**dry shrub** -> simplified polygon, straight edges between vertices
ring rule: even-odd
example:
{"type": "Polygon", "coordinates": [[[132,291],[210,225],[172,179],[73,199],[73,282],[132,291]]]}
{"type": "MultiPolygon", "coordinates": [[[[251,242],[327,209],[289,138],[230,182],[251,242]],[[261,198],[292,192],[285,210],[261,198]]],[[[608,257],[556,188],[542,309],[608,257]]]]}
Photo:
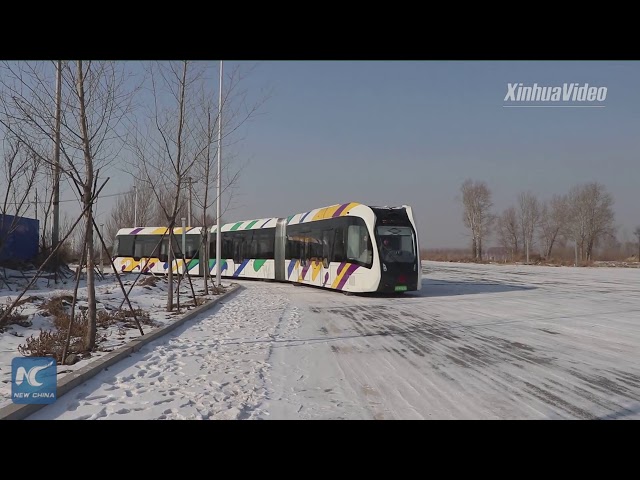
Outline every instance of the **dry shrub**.
{"type": "Polygon", "coordinates": [[[149,286],[153,287],[157,286],[158,278],[152,275],[148,275],[139,282],[138,285],[143,286],[149,286]]]}
{"type": "MultiPolygon", "coordinates": [[[[158,324],[151,319],[149,313],[138,308],[133,311],[126,309],[121,310],[115,314],[121,318],[121,320],[125,321],[128,319],[133,319],[134,315],[140,323],[144,325],[155,326],[158,324]]],[[[135,327],[135,325],[130,323],[125,323],[125,325],[131,325],[131,328],[135,327]]]]}
{"type": "Polygon", "coordinates": [[[69,295],[59,295],[61,296],[52,297],[43,302],[41,306],[41,314],[46,317],[47,316],[51,316],[55,317],[65,315],[67,315],[66,308],[67,304],[70,305],[73,300],[73,297],[69,295]]]}
{"type": "MultiPolygon", "coordinates": [[[[49,299],[41,305],[41,314],[44,316],[49,316],[53,317],[53,324],[56,330],[62,331],[65,335],[69,328],[70,318],[70,306],[73,301],[73,297],[69,295],[61,295],[49,299]]],[[[88,313],[86,308],[81,308],[76,304],[76,311],[74,315],[75,319],[72,324],[71,329],[71,337],[84,338],[88,330],[88,313]]]]}
{"type": "MultiPolygon", "coordinates": [[[[25,344],[18,346],[18,352],[25,356],[54,356],[58,362],[62,363],[62,355],[68,334],[70,315],[66,314],[54,318],[54,325],[55,329],[50,331],[41,329],[38,336],[33,335],[27,338],[25,344]]],[[[67,355],[72,354],[85,353],[84,357],[89,356],[84,350],[84,340],[88,331],[88,315],[86,309],[75,314],[75,320],[71,326],[70,339],[67,355]]],[[[106,336],[96,335],[96,345],[106,340],[106,336]]]]}
{"type": "MultiPolygon", "coordinates": [[[[59,330],[50,331],[40,330],[40,334],[37,337],[32,335],[26,339],[26,344],[18,346],[18,352],[24,356],[51,356],[55,358],[58,363],[62,363],[62,355],[66,339],[66,332],[59,330]]],[[[71,338],[69,352],[77,352],[81,350],[82,346],[82,338],[71,338]]]]}
{"type": "Polygon", "coordinates": [[[97,326],[103,328],[107,328],[112,325],[118,322],[113,313],[108,310],[98,310],[96,317],[96,322],[97,326]]]}
{"type": "MultiPolygon", "coordinates": [[[[83,310],[75,314],[75,319],[71,326],[71,337],[83,338],[87,335],[88,329],[88,318],[87,311],[83,310]]],[[[64,333],[65,335],[68,330],[71,316],[66,313],[54,317],[53,323],[56,329],[64,333]]]]}
{"type": "Polygon", "coordinates": [[[5,315],[5,313],[9,312],[8,314],[0,323],[0,332],[2,328],[12,324],[16,324],[22,326],[29,326],[30,322],[27,321],[28,316],[21,313],[23,309],[18,306],[14,307],[14,310],[9,311],[12,303],[11,299],[7,299],[7,303],[3,305],[0,305],[0,318],[5,315]]]}
{"type": "Polygon", "coordinates": [[[130,309],[124,309],[116,311],[112,311],[102,310],[97,313],[97,323],[100,327],[105,328],[114,325],[119,325],[120,328],[124,327],[129,328],[138,328],[135,324],[134,315],[142,325],[157,326],[157,322],[153,321],[150,317],[149,313],[138,308],[132,312],[130,309]]]}
{"type": "MultiPolygon", "coordinates": [[[[542,256],[540,254],[534,253],[536,254],[530,254],[529,259],[529,263],[534,264],[542,264],[544,260],[542,256]]],[[[524,257],[524,261],[526,262],[526,254],[524,257]]]]}

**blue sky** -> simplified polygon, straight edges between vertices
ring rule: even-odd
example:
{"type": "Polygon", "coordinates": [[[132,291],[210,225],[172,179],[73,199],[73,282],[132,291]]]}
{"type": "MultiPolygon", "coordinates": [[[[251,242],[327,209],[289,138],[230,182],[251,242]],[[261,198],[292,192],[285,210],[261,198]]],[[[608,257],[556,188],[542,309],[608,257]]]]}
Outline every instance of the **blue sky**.
{"type": "MultiPolygon", "coordinates": [[[[232,148],[240,161],[248,162],[239,181],[234,208],[224,221],[287,215],[327,205],[355,201],[376,205],[411,204],[416,214],[422,247],[462,247],[468,244],[459,197],[459,187],[466,178],[486,181],[493,193],[495,212],[515,204],[517,193],[528,189],[545,199],[556,193],[566,193],[574,183],[601,181],[615,198],[616,223],[630,231],[640,223],[640,163],[637,156],[640,151],[640,62],[620,62],[408,61],[282,61],[258,63],[244,85],[252,91],[267,87],[272,93],[257,117],[242,129],[243,141],[232,148]],[[574,82],[607,87],[606,108],[502,108],[508,82],[549,85],[574,82]]],[[[120,180],[104,193],[122,192],[125,179],[120,180]]],[[[225,66],[248,62],[227,61],[225,66]]]]}

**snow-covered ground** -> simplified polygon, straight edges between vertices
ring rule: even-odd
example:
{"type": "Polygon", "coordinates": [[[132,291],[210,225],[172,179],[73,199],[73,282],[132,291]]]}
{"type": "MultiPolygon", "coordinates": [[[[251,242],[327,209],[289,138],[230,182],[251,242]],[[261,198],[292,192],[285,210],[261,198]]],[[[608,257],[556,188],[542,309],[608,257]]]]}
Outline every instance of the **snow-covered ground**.
{"type": "Polygon", "coordinates": [[[30,419],[71,419],[88,418],[125,419],[339,419],[596,419],[640,419],[640,271],[633,269],[484,265],[426,262],[422,290],[397,297],[354,296],[287,284],[241,281],[243,290],[91,379],[31,416],[30,419]]]}
{"type": "MultiPolygon", "coordinates": [[[[64,296],[68,310],[75,282],[73,278],[61,278],[56,284],[53,279],[39,278],[36,284],[21,298],[26,302],[18,308],[18,312],[27,318],[20,324],[10,324],[0,331],[0,407],[10,404],[11,386],[11,362],[14,357],[19,357],[18,345],[25,345],[29,336],[38,337],[40,330],[53,330],[53,317],[47,314],[43,306],[49,299],[64,296]]],[[[182,314],[175,311],[170,313],[165,311],[167,284],[166,279],[158,278],[150,284],[148,276],[142,276],[129,294],[133,308],[151,313],[148,320],[139,319],[144,333],[148,333],[157,327],[172,321],[182,314]]],[[[89,358],[84,358],[72,365],[58,365],[59,378],[96,360],[140,335],[134,319],[131,317],[120,322],[110,324],[98,322],[98,348],[89,358]]],[[[124,296],[114,275],[108,275],[103,279],[96,279],[97,310],[116,312],[123,302],[124,296]]],[[[10,305],[29,282],[20,272],[5,270],[10,290],[5,283],[0,283],[5,288],[0,291],[0,305],[10,305]]],[[[190,287],[186,280],[181,283],[180,294],[182,305],[181,313],[193,307],[190,287]]],[[[86,294],[86,284],[83,278],[80,283],[76,313],[87,307],[86,294]]],[[[214,298],[214,295],[204,296],[202,279],[193,279],[194,289],[201,298],[214,298]]],[[[123,284],[128,292],[137,275],[132,274],[123,277],[123,284]]],[[[128,311],[126,302],[123,308],[128,311]]],[[[178,299],[174,295],[174,302],[178,299]]]]}

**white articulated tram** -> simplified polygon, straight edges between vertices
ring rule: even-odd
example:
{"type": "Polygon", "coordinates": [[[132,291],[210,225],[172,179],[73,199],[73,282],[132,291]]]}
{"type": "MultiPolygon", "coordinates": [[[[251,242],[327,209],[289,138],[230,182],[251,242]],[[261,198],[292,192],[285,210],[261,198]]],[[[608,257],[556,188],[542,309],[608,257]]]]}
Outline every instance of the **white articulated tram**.
{"type": "MultiPolygon", "coordinates": [[[[417,230],[411,207],[406,205],[399,207],[372,207],[353,202],[315,209],[283,218],[274,217],[227,223],[222,226],[221,275],[227,278],[264,279],[310,285],[354,293],[377,292],[401,292],[418,290],[421,286],[421,271],[417,230]]],[[[119,272],[140,272],[160,275],[168,273],[169,236],[165,227],[123,228],[118,231],[113,253],[114,263],[119,272]]],[[[172,262],[173,272],[183,273],[188,269],[190,275],[203,275],[205,267],[215,276],[215,258],[206,261],[202,253],[203,236],[202,227],[186,228],[186,243],[183,261],[182,246],[182,228],[175,228],[173,250],[178,258],[172,262]]],[[[209,232],[209,252],[216,252],[216,225],[209,232]]]]}

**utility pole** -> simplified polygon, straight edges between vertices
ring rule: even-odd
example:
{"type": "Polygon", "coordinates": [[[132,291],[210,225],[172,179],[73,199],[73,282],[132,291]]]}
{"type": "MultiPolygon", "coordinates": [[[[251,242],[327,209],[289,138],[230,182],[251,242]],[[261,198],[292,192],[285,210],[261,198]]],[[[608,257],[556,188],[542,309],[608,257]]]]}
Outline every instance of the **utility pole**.
{"type": "MultiPolygon", "coordinates": [[[[103,260],[103,253],[104,247],[103,249],[101,244],[100,253],[100,271],[101,275],[104,275],[103,260]]],[[[104,239],[104,223],[100,223],[100,234],[103,239],[104,239]]]]}
{"type": "Polygon", "coordinates": [[[59,243],[59,222],[60,212],[59,208],[60,182],[61,171],[60,164],[60,135],[61,113],[61,71],[62,67],[60,59],[56,64],[56,102],[55,125],[55,137],[54,160],[53,194],[52,198],[53,208],[52,237],[52,252],[59,243]]]}
{"type": "Polygon", "coordinates": [[[188,210],[188,227],[190,228],[192,225],[192,179],[193,178],[189,177],[187,179],[189,191],[188,210]]]}
{"type": "Polygon", "coordinates": [[[134,228],[138,227],[137,226],[137,217],[138,199],[138,195],[137,184],[134,183],[134,198],[135,196],[134,205],[134,228]]]}
{"type": "Polygon", "coordinates": [[[578,242],[576,238],[575,243],[575,265],[577,268],[578,264],[578,242]]]}
{"type": "Polygon", "coordinates": [[[37,193],[37,188],[35,188],[35,195],[34,204],[35,220],[38,220],[38,214],[37,207],[38,203],[37,198],[38,198],[37,193]]]}
{"type": "Polygon", "coordinates": [[[183,217],[181,217],[182,227],[182,246],[183,268],[183,275],[186,274],[186,264],[184,260],[186,259],[186,224],[186,219],[183,217]]]}
{"type": "Polygon", "coordinates": [[[223,75],[223,60],[220,61],[219,84],[219,95],[218,118],[218,148],[217,175],[216,218],[216,286],[221,288],[221,230],[222,226],[221,217],[221,143],[222,117],[222,97],[223,75]]]}

